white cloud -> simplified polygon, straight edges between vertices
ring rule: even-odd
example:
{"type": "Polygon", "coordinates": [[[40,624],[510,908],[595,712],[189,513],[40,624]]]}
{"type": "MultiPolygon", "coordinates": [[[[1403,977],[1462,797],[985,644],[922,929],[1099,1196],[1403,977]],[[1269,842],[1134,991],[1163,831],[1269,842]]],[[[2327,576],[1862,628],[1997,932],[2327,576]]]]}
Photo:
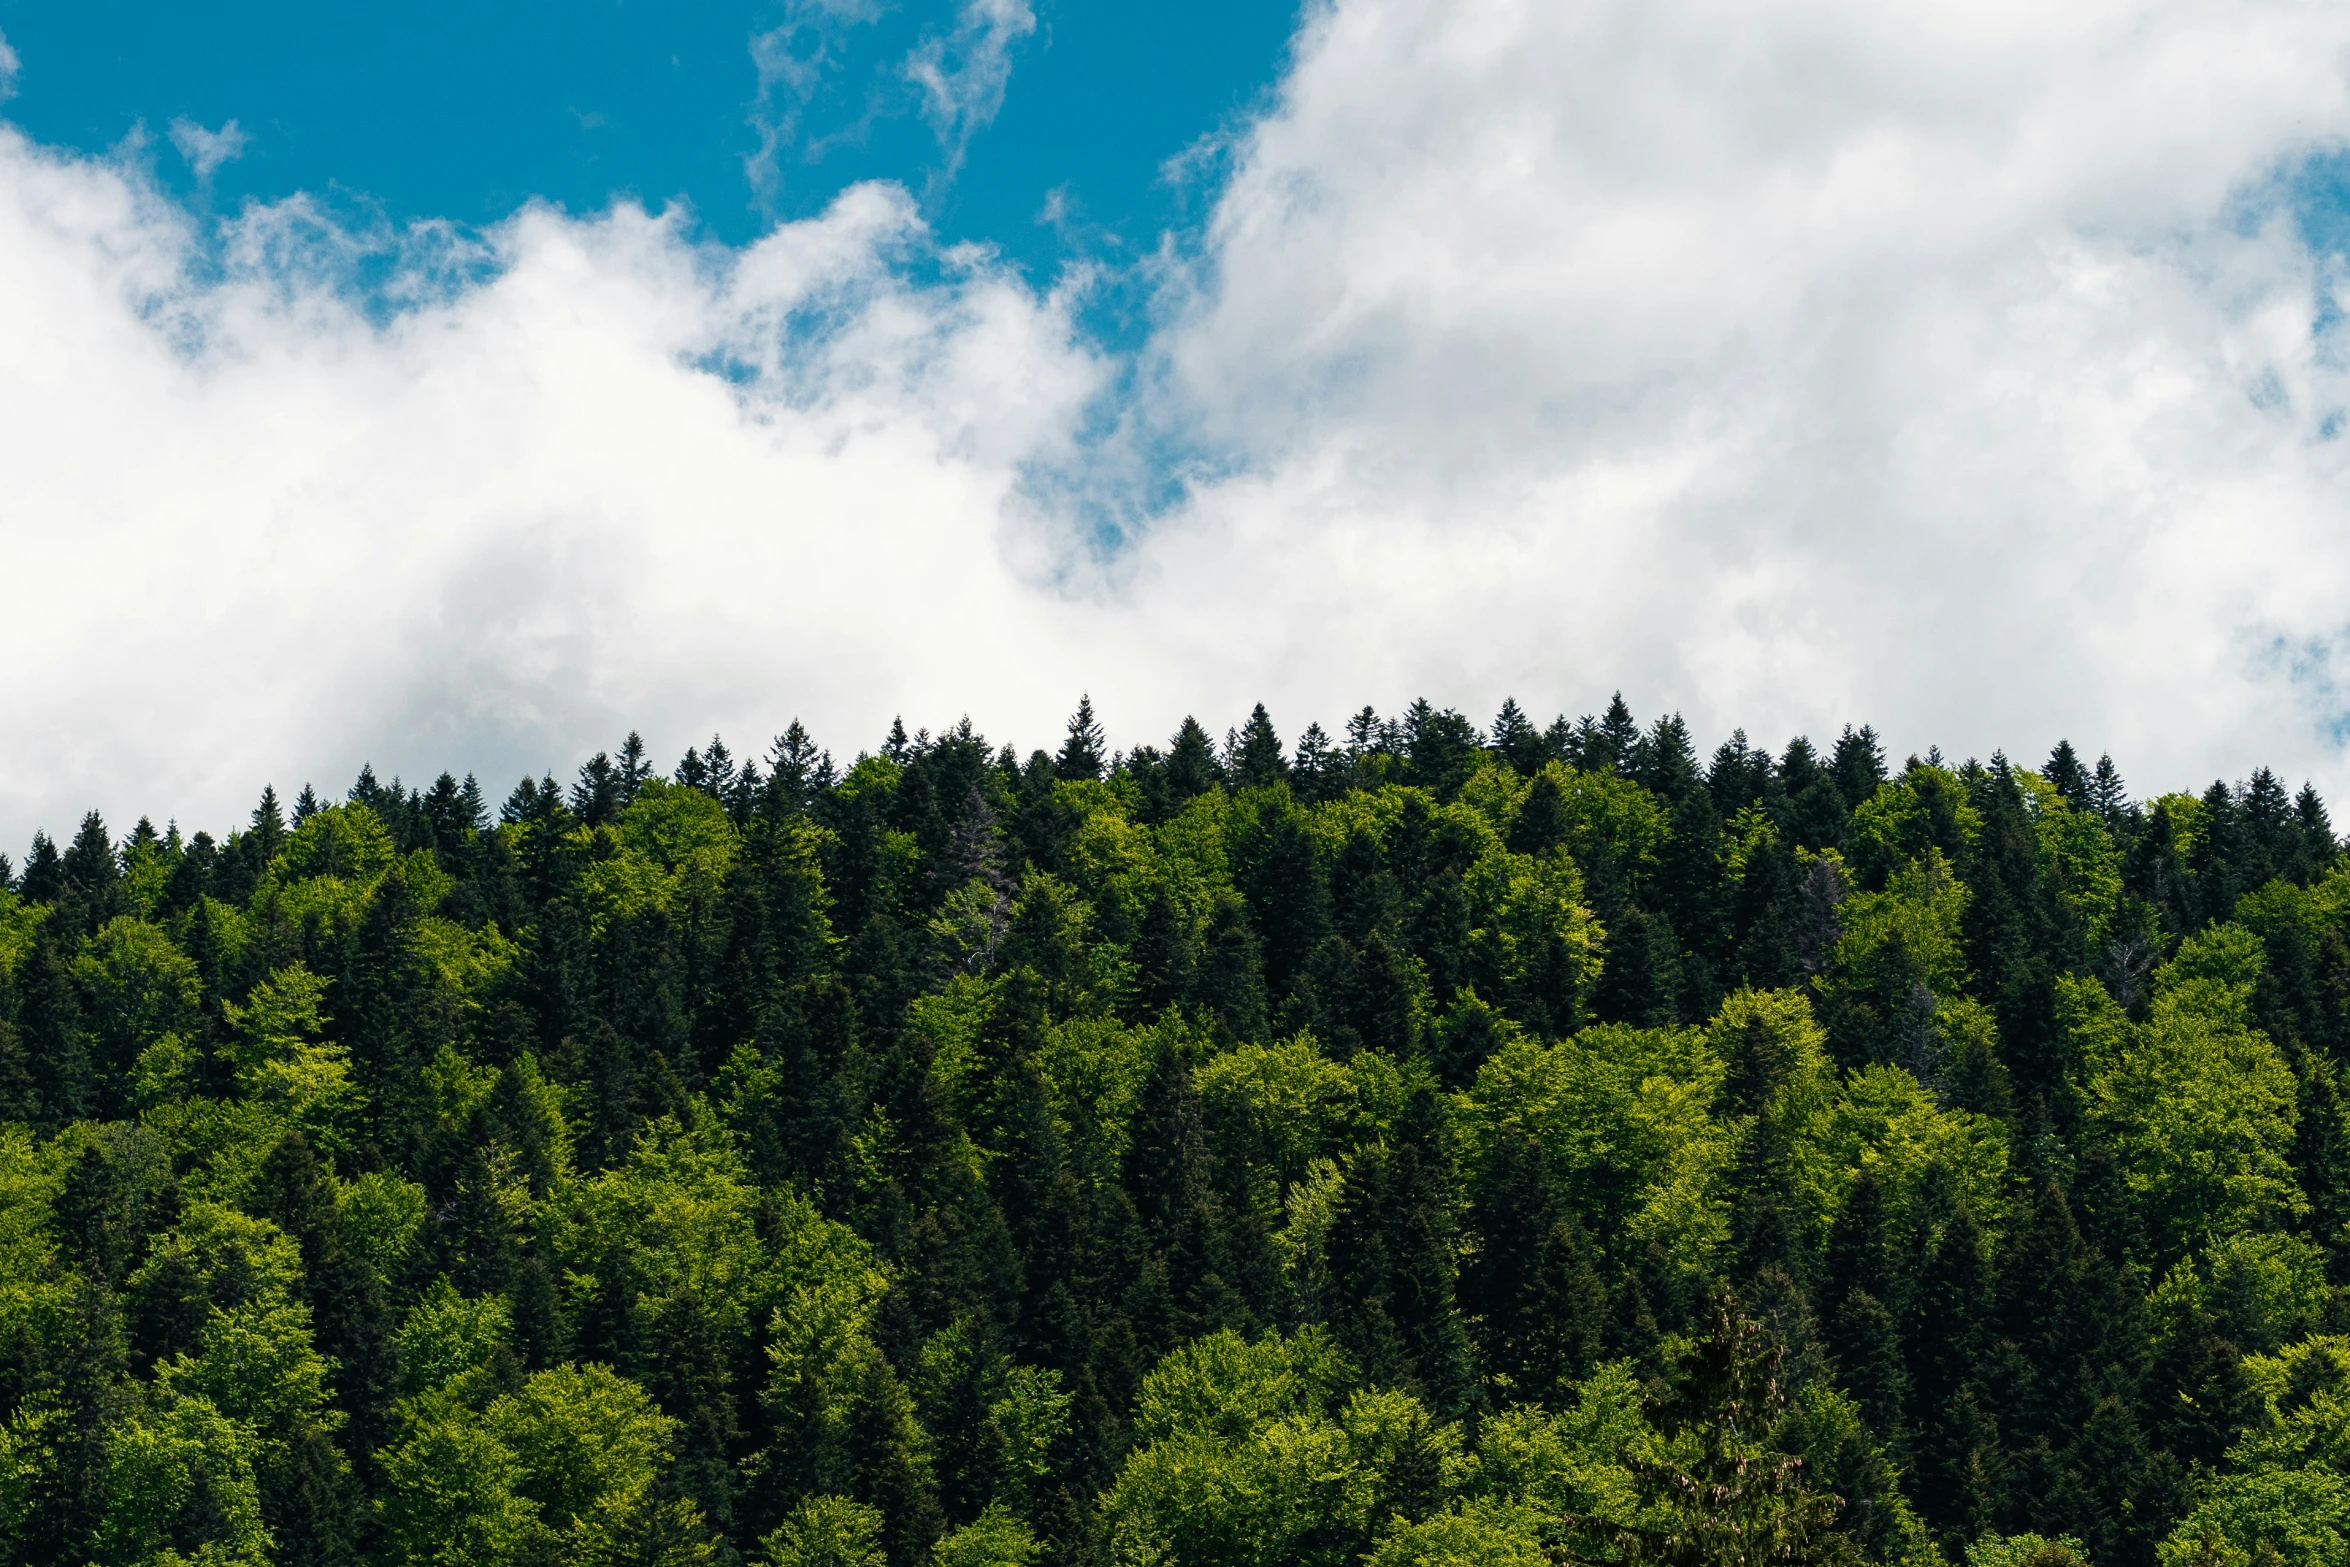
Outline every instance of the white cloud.
{"type": "Polygon", "coordinates": [[[878,21],[883,12],[879,0],[786,0],[782,23],[752,36],[748,44],[759,84],[749,121],[759,137],[759,147],[744,159],[746,175],[758,197],[772,209],[780,193],[782,156],[798,141],[802,115],[827,75],[840,69],[842,45],[850,29],[878,21]]]}
{"type": "Polygon", "coordinates": [[[961,166],[971,138],[1000,112],[1011,74],[1013,47],[1036,30],[1036,18],[1027,0],[964,0],[951,33],[927,37],[905,62],[905,73],[921,94],[924,114],[947,161],[941,177],[951,180],[961,166]]]}
{"type": "MultiPolygon", "coordinates": [[[[1742,722],[1767,739],[1872,719],[1900,746],[2037,755],[2060,733],[2113,753],[2140,788],[2181,786],[2269,761],[2343,789],[2331,655],[2350,621],[2341,372],[2336,261],[2309,253],[2283,200],[2291,170],[2350,141],[2350,12],[2274,1],[2092,0],[2082,5],[1342,0],[1314,10],[1274,109],[1242,137],[1196,264],[1163,261],[1162,329],[1131,375],[1080,340],[1067,307],[971,252],[937,253],[903,191],[870,186],[736,254],[628,206],[588,222],[530,209],[487,236],[348,234],[296,201],[239,220],[216,278],[199,222],[124,170],[0,138],[0,517],[12,592],[0,628],[0,842],[98,805],[221,824],[259,785],[470,765],[497,787],[526,767],[564,766],[635,724],[666,752],[721,726],[745,750],[798,712],[839,750],[870,741],[892,712],[1042,743],[1086,686],[1123,742],[1162,736],[1187,709],[1221,724],[1263,695],[1285,728],[1423,694],[1485,714],[1509,691],[1534,708],[1681,707],[1709,739],[1742,722]],[[1181,502],[1106,561],[1087,548],[1078,503],[1176,463],[1181,502]],[[387,324],[354,306],[347,279],[390,245],[405,305],[387,324]]],[[[981,74],[941,101],[992,109],[981,74]]]]}
{"type": "Polygon", "coordinates": [[[1157,348],[1170,418],[1213,441],[1241,476],[1202,487],[1131,566],[1138,616],[1225,651],[1225,701],[1254,686],[1325,713],[1355,691],[1594,705],[1619,683],[1642,707],[1679,706],[1707,733],[1744,722],[1773,737],[1873,718],[1906,744],[2037,755],[2062,732],[2113,752],[2140,782],[2177,784],[2270,761],[2350,784],[2291,661],[2350,625],[2341,346],[2310,331],[2334,277],[2308,254],[2278,200],[2277,175],[2350,133],[2343,70],[2350,12],[2285,3],[1797,4],[1348,0],[1316,10],[1276,109],[1241,142],[1189,305],[1157,348]]]}
{"type": "Polygon", "coordinates": [[[21,68],[20,58],[9,44],[4,35],[0,35],[0,102],[14,95],[21,68]]]}
{"type": "Polygon", "coordinates": [[[475,766],[501,789],[526,767],[565,766],[634,725],[675,749],[719,725],[752,749],[797,711],[842,740],[874,730],[896,709],[1049,722],[1059,706],[1017,711],[1043,667],[1065,682],[1082,612],[1039,603],[1016,583],[995,536],[1018,461],[1054,446],[1097,374],[1058,310],[963,257],[936,258],[947,280],[915,290],[892,270],[928,244],[904,194],[869,186],[737,255],[692,247],[676,223],[625,206],[593,222],[530,209],[493,234],[497,276],[377,327],[285,258],[317,220],[299,208],[257,213],[232,249],[228,282],[190,283],[190,221],[117,169],[43,153],[0,133],[0,453],[0,522],[12,586],[0,636],[10,677],[0,697],[0,819],[18,844],[34,825],[67,826],[88,805],[221,825],[267,780],[338,785],[369,755],[385,770],[475,766]]]}
{"type": "Polygon", "coordinates": [[[170,139],[199,181],[208,180],[219,167],[241,156],[250,139],[233,117],[216,131],[207,129],[195,121],[182,117],[173,120],[170,126],[170,139]]]}

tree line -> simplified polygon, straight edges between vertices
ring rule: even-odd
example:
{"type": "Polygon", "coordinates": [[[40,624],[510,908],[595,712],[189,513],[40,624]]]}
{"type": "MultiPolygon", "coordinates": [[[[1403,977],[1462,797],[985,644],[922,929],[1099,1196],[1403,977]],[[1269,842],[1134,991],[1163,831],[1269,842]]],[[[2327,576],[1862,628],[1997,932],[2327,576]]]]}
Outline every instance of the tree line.
{"type": "Polygon", "coordinates": [[[1638,724],[1619,697],[1603,715],[1538,727],[1512,702],[1486,727],[1426,703],[1282,740],[1267,712],[1112,755],[1087,701],[1056,752],[993,747],[966,721],[835,762],[796,722],[755,762],[712,739],[662,775],[635,736],[561,780],[524,778],[495,809],[474,778],[275,793],[223,837],[100,820],[0,864],[0,1555],[40,1567],[589,1563],[785,1567],[1828,1563],[2208,1567],[2350,1562],[2350,871],[2319,796],[2271,774],[2133,801],[2110,759],[1888,760],[1869,728],[1765,750],[1736,733],[1704,759],[1678,716],[1638,724]]]}

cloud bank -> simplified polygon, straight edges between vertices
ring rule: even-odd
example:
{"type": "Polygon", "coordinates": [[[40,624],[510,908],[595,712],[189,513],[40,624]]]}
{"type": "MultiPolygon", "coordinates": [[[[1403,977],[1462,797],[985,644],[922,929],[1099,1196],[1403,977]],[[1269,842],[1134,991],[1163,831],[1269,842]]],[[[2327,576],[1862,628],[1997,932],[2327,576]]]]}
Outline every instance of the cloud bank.
{"type": "Polygon", "coordinates": [[[530,209],[485,236],[350,234],[299,202],[248,212],[216,235],[127,170],[0,137],[0,536],[13,567],[0,704],[0,836],[65,824],[87,804],[223,823],[261,782],[472,766],[493,783],[609,745],[630,724],[667,751],[722,727],[741,749],[800,714],[836,749],[868,744],[893,711],[1037,744],[1085,686],[1125,742],[1268,699],[1285,730],[1374,701],[1586,710],[1620,685],[1643,713],[1678,707],[1708,739],[1740,722],[1771,741],[1869,719],[1901,747],[2036,754],[2060,734],[2114,753],[2141,788],[2187,786],[2264,762],[2345,787],[2335,653],[2349,619],[2340,257],[2310,243],[2305,178],[2350,138],[2350,13],[2309,4],[2096,0],[2081,5],[1337,0],[1312,11],[1273,107],[1237,137],[1211,219],[1154,263],[1159,328],[1131,363],[1090,345],[1073,322],[1082,276],[1040,295],[978,251],[940,249],[902,190],[870,186],[738,253],[695,245],[681,220],[624,206],[586,221],[530,209]],[[1108,548],[1085,520],[1172,494],[1108,548]]]}

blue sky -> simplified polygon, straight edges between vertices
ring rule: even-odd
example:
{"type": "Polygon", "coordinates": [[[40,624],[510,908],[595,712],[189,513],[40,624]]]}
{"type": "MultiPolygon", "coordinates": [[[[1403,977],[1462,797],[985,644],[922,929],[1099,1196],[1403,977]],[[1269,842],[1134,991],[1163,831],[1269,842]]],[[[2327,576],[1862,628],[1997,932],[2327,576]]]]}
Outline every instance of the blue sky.
{"type": "Polygon", "coordinates": [[[960,6],[936,0],[804,0],[784,7],[694,0],[422,1],[397,7],[272,3],[184,6],[133,0],[0,0],[0,28],[23,62],[8,116],[44,143],[97,153],[145,128],[157,177],[188,200],[221,209],[306,191],[377,207],[396,222],[437,218],[488,224],[532,197],[591,213],[620,193],[653,205],[683,197],[711,236],[740,245],[778,220],[808,216],[859,179],[903,181],[944,238],[990,243],[1041,278],[1075,254],[1109,262],[1150,250],[1163,228],[1197,220],[1203,200],[1199,181],[1165,179],[1164,166],[1204,138],[1234,126],[1275,85],[1296,13],[1270,0],[1196,0],[1180,7],[1101,0],[1038,0],[1032,26],[1007,39],[1011,87],[970,126],[938,126],[907,66],[929,45],[952,67],[960,6]],[[175,121],[216,133],[233,120],[244,141],[204,182],[170,142],[175,121]],[[754,45],[806,64],[804,81],[762,80],[754,45]],[[769,126],[787,127],[765,179],[751,170],[769,126]]]}
{"type": "Polygon", "coordinates": [[[1470,712],[1681,711],[1703,742],[1879,727],[1895,753],[2111,752],[2141,792],[2272,767],[2350,793],[2340,670],[2350,664],[2350,354],[2345,354],[2350,9],[2289,0],[1360,0],[1142,7],[1060,0],[204,7],[0,0],[0,534],[12,592],[0,621],[0,845],[99,807],[223,825],[268,781],[564,771],[634,728],[669,756],[719,730],[744,753],[799,716],[837,753],[962,716],[1020,746],[1049,741],[1086,690],[1118,745],[1164,740],[1188,712],[1219,730],[1265,700],[1282,734],[1423,697],[1470,712]]]}

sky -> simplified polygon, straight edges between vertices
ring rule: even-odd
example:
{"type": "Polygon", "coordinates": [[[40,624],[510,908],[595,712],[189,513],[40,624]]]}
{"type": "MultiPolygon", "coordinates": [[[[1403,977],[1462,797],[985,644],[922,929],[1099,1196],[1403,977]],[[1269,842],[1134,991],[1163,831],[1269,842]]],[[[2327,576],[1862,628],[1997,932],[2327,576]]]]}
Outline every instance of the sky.
{"type": "Polygon", "coordinates": [[[1469,712],[1681,711],[1707,748],[1741,726],[1761,744],[1873,722],[1893,750],[2036,759],[2066,736],[2148,794],[2271,767],[2337,796],[2350,787],[2350,507],[2345,506],[2344,258],[2350,239],[2350,10],[2290,0],[1780,0],[1351,0],[1135,8],[1073,0],[815,0],[354,8],[0,3],[0,658],[0,847],[102,811],[223,829],[267,783],[338,791],[354,773],[565,773],[633,728],[662,756],[721,731],[747,755],[797,716],[842,757],[877,744],[891,718],[1049,747],[1084,690],[1120,745],[1163,740],[1189,711],[1221,730],[1262,699],[1283,733],[1422,697],[1469,712]]]}

